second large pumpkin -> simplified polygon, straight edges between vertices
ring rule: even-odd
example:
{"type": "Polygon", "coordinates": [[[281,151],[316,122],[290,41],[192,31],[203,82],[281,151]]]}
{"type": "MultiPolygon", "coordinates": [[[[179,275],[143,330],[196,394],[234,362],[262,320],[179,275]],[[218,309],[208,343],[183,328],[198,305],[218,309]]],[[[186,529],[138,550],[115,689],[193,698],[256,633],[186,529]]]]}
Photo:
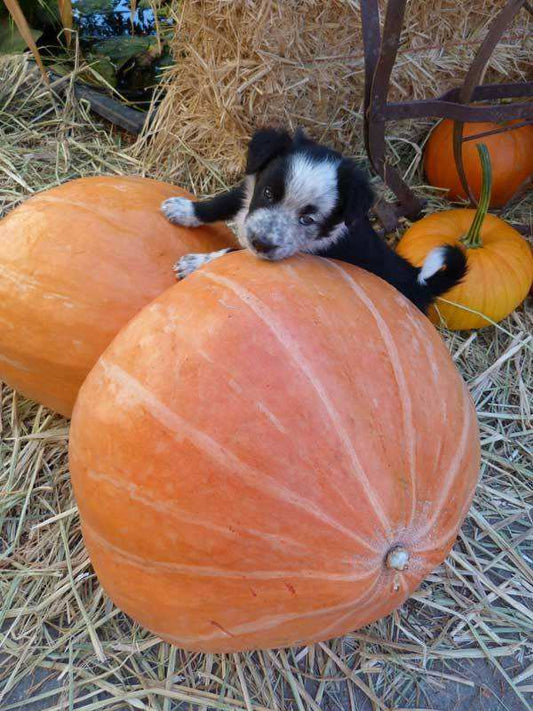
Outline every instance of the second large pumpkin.
{"type": "Polygon", "coordinates": [[[65,415],[70,415],[79,387],[100,354],[123,325],[146,304],[175,282],[171,265],[185,253],[209,251],[228,246],[232,238],[231,232],[222,225],[192,229],[171,225],[160,212],[161,201],[175,195],[193,196],[171,185],[139,177],[110,176],[78,179],[41,193],[22,204],[0,222],[0,378],[27,396],[65,415]]]}

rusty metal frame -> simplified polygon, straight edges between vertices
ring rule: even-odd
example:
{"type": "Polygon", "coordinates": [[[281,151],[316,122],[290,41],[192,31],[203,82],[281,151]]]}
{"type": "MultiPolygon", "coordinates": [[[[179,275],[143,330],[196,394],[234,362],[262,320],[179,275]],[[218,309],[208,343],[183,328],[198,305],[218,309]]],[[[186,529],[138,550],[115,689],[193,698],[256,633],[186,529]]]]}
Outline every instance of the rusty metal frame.
{"type": "Polygon", "coordinates": [[[533,101],[500,103],[487,106],[471,105],[472,102],[533,98],[533,82],[480,85],[493,50],[521,8],[533,13],[533,8],[527,0],[508,0],[492,21],[461,86],[450,90],[438,98],[404,102],[387,102],[390,80],[398,51],[407,0],[388,0],[381,31],[378,0],[361,0],[361,8],[365,64],[364,127],[365,146],[371,166],[398,198],[399,205],[394,208],[383,203],[377,205],[376,211],[387,231],[396,226],[398,216],[403,215],[415,220],[419,216],[423,203],[406,184],[398,171],[387,162],[385,137],[386,121],[427,117],[454,119],[454,154],[460,179],[471,201],[475,201],[465,176],[461,148],[462,142],[501,131],[512,130],[533,121],[533,101]],[[469,122],[502,122],[518,118],[521,123],[463,138],[463,124],[469,122]]]}

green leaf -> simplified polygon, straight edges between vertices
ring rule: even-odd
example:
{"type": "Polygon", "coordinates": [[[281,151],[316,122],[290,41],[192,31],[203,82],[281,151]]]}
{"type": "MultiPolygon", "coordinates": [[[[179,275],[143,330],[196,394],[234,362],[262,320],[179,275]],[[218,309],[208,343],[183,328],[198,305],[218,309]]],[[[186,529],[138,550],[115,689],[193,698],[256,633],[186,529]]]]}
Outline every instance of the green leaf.
{"type": "Polygon", "coordinates": [[[117,83],[116,70],[115,66],[108,57],[103,57],[92,53],[86,54],[86,59],[92,70],[83,71],[82,78],[92,83],[98,84],[98,77],[93,73],[95,73],[104,79],[111,87],[116,87],[117,83]]]}
{"type": "Polygon", "coordinates": [[[93,53],[110,59],[113,64],[119,69],[130,60],[135,57],[149,51],[157,42],[156,38],[149,36],[125,36],[103,40],[94,44],[92,48],[93,53]]]}
{"type": "Polygon", "coordinates": [[[88,15],[94,13],[111,13],[115,8],[116,3],[115,0],[73,0],[72,7],[83,15],[88,15]]]}
{"type": "MultiPolygon", "coordinates": [[[[0,18],[0,54],[11,54],[23,52],[28,47],[27,43],[21,35],[14,23],[8,18],[0,18]]],[[[30,28],[31,34],[34,40],[36,41],[41,37],[42,32],[38,30],[30,28]]]]}
{"type": "Polygon", "coordinates": [[[50,70],[56,74],[60,76],[69,76],[72,72],[72,67],[65,63],[58,62],[54,62],[54,63],[47,65],[50,70]]]}

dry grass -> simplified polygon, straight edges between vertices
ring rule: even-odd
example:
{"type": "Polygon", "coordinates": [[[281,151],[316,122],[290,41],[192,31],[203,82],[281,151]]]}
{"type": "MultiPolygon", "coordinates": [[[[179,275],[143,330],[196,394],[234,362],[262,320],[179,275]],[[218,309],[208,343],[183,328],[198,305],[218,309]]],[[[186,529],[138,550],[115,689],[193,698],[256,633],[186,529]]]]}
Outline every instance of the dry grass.
{"type": "Polygon", "coordinates": [[[0,209],[7,211],[35,192],[46,189],[70,179],[84,175],[107,173],[141,172],[141,163],[120,149],[124,138],[120,132],[110,130],[94,122],[86,104],[73,105],[72,85],[67,86],[66,99],[51,96],[50,91],[36,80],[36,73],[31,64],[21,58],[17,60],[2,60],[0,64],[0,209]]]}
{"type": "MultiPolygon", "coordinates": [[[[219,187],[223,180],[233,180],[242,163],[245,143],[254,127],[270,122],[305,126],[312,135],[353,154],[361,154],[364,65],[359,0],[197,0],[186,2],[176,1],[173,6],[176,31],[172,46],[176,61],[162,90],[167,91],[155,121],[138,145],[151,170],[171,174],[176,181],[193,181],[200,192],[219,187]]],[[[410,0],[404,25],[406,29],[392,79],[391,99],[424,98],[439,94],[459,83],[492,19],[502,6],[502,0],[410,0]]],[[[529,67],[533,43],[530,14],[522,10],[492,56],[487,80],[508,81],[524,78],[529,67]]],[[[402,140],[420,139],[428,123],[418,122],[395,129],[402,140]]]]}
{"type": "MultiPolygon", "coordinates": [[[[94,577],[81,539],[77,512],[70,485],[66,452],[69,423],[3,387],[0,393],[0,709],[33,709],[29,702],[41,702],[44,709],[172,711],[178,709],[299,711],[344,709],[454,709],[457,696],[443,696],[451,683],[469,700],[470,709],[527,708],[527,695],[532,689],[531,549],[527,543],[531,525],[531,393],[533,374],[531,342],[532,306],[521,308],[498,327],[471,334],[442,334],[473,395],[479,416],[483,455],[480,485],[471,511],[450,557],[400,610],[389,617],[341,639],[303,649],[221,656],[193,654],[174,649],[132,623],[110,603],[94,577]],[[485,659],[493,675],[480,676],[478,665],[485,659]],[[15,695],[24,683],[31,688],[22,696],[15,695]]],[[[0,66],[0,193],[5,211],[37,190],[79,175],[104,172],[139,173],[143,167],[120,144],[120,137],[95,122],[70,96],[52,104],[43,85],[32,80],[19,61],[0,66]]],[[[421,183],[416,162],[419,145],[398,143],[398,158],[414,182],[421,183]]],[[[513,218],[531,223],[533,205],[526,199],[514,207],[513,218]]]]}

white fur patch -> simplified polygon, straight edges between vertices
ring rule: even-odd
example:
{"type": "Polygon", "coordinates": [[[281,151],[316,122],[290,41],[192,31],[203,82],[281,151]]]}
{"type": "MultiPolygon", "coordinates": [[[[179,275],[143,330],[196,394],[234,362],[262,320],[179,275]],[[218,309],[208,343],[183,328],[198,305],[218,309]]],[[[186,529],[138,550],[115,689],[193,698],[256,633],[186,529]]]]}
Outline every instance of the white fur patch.
{"type": "Polygon", "coordinates": [[[320,216],[328,216],[335,207],[338,195],[337,178],[337,168],[340,161],[326,160],[316,162],[304,155],[296,154],[290,163],[290,170],[287,181],[283,205],[294,209],[299,210],[310,204],[315,205],[320,216]]]}
{"type": "Polygon", "coordinates": [[[430,252],[426,258],[423,264],[417,280],[419,284],[423,286],[426,285],[428,279],[430,278],[445,266],[445,248],[441,247],[437,247],[430,252]]]}
{"type": "Polygon", "coordinates": [[[161,210],[170,222],[184,226],[193,227],[197,227],[203,223],[195,216],[194,204],[190,199],[179,197],[166,199],[161,205],[161,210]]]}
{"type": "Polygon", "coordinates": [[[206,264],[218,258],[231,251],[232,250],[228,248],[210,253],[193,253],[185,255],[177,261],[173,268],[177,279],[180,280],[184,278],[206,264]]]}

